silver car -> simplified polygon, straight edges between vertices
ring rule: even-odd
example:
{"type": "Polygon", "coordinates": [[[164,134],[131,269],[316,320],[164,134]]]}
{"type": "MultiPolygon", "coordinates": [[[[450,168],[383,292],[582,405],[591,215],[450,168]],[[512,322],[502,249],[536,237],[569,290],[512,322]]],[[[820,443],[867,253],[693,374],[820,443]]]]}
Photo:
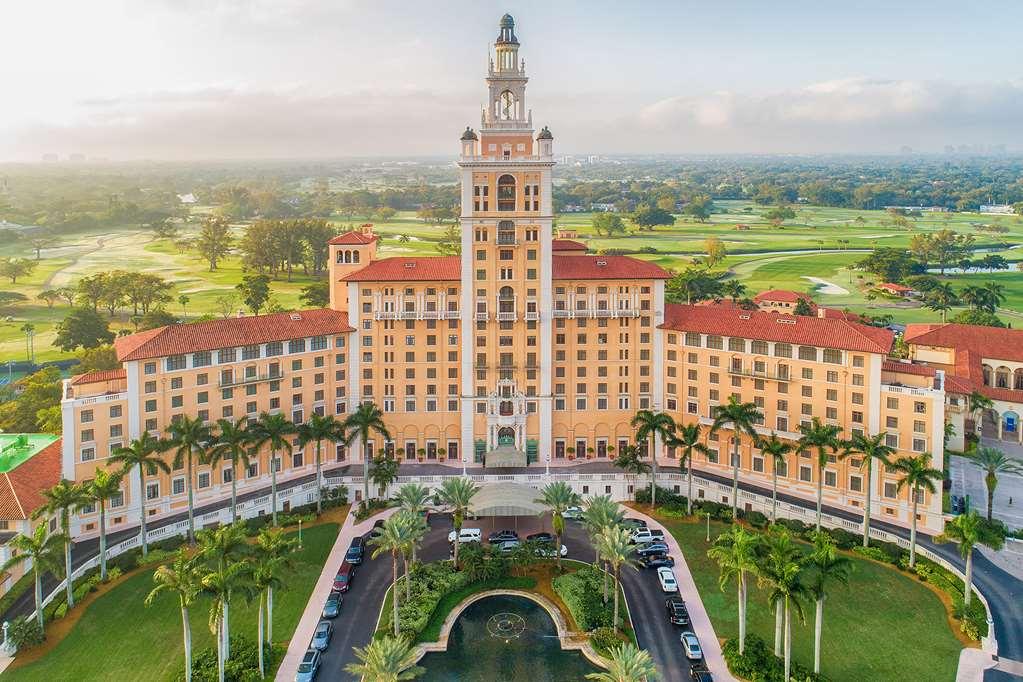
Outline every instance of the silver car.
{"type": "Polygon", "coordinates": [[[323,651],[327,649],[332,637],[334,628],[331,622],[323,620],[317,626],[311,641],[311,647],[319,651],[323,651]]]}
{"type": "Polygon", "coordinates": [[[697,636],[692,631],[685,631],[680,634],[680,639],[686,658],[692,661],[701,660],[703,656],[702,650],[697,636]]]}
{"type": "Polygon", "coordinates": [[[313,682],[317,676],[321,661],[321,653],[315,649],[308,649],[299,665],[295,678],[295,682],[313,682]]]}

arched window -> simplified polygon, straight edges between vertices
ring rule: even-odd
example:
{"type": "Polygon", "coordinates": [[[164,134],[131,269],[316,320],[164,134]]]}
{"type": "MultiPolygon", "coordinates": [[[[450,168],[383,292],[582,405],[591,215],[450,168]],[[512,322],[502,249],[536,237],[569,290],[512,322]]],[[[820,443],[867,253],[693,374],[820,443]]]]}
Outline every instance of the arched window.
{"type": "Polygon", "coordinates": [[[498,180],[497,186],[498,202],[498,211],[511,211],[515,210],[516,194],[516,183],[515,178],[511,175],[506,174],[501,176],[498,180]]]}
{"type": "Polygon", "coordinates": [[[1002,366],[997,369],[995,376],[996,379],[995,386],[999,388],[1009,388],[1009,371],[1007,367],[1002,366]]]}
{"type": "Polygon", "coordinates": [[[344,258],[343,262],[346,263],[351,263],[351,251],[347,250],[344,253],[344,258]]]}
{"type": "Polygon", "coordinates": [[[992,371],[991,367],[986,364],[982,366],[982,381],[985,386],[990,386],[992,382],[992,371]]]}
{"type": "Polygon", "coordinates": [[[355,263],[359,263],[360,261],[360,253],[357,249],[352,252],[352,262],[355,263]]]}
{"type": "Polygon", "coordinates": [[[509,286],[505,286],[500,289],[498,294],[499,312],[506,313],[514,312],[515,297],[513,289],[509,286]]]}
{"type": "Polygon", "coordinates": [[[1014,377],[1013,388],[1017,390],[1023,390],[1023,369],[1016,369],[1014,373],[1014,377]]]}
{"type": "Polygon", "coordinates": [[[514,222],[505,220],[498,223],[498,245],[511,245],[515,244],[515,226],[514,222]]]}

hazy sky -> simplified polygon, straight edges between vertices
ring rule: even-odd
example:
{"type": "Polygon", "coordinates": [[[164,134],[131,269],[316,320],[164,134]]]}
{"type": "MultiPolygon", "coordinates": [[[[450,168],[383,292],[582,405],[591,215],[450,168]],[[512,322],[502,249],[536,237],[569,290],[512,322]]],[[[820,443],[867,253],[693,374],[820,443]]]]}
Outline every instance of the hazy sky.
{"type": "Polygon", "coordinates": [[[512,12],[531,82],[526,95],[537,125],[550,124],[559,153],[896,152],[902,145],[937,152],[946,144],[1001,144],[1023,152],[1023,1],[868,0],[652,2],[555,1],[507,2],[300,0],[35,0],[3,3],[0,40],[0,160],[37,160],[43,153],[78,153],[114,159],[264,158],[369,155],[455,154],[461,129],[478,124],[486,56],[502,12],[512,12]]]}

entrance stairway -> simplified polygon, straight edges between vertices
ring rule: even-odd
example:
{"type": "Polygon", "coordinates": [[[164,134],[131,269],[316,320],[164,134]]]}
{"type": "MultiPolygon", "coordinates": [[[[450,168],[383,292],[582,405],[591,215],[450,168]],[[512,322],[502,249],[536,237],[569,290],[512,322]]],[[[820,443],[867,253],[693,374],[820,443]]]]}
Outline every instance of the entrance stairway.
{"type": "Polygon", "coordinates": [[[492,469],[514,467],[523,467],[527,466],[527,456],[525,451],[508,445],[501,445],[485,454],[484,469],[492,469]]]}

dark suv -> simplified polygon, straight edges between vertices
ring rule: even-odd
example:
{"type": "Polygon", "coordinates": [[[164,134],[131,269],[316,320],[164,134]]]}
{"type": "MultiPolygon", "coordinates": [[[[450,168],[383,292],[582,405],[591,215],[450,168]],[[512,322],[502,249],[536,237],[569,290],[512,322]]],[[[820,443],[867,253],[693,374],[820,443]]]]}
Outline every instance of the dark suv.
{"type": "Polygon", "coordinates": [[[673,597],[666,599],[666,609],[669,621],[675,625],[684,626],[689,624],[690,620],[686,605],[683,599],[679,597],[673,597]]]}
{"type": "Polygon", "coordinates": [[[636,550],[637,555],[641,557],[666,554],[670,551],[665,543],[655,541],[639,546],[636,550]]]}
{"type": "Polygon", "coordinates": [[[346,553],[344,561],[353,565],[358,565],[362,563],[364,556],[364,547],[362,543],[356,545],[353,539],[353,543],[349,548],[346,553]]]}

